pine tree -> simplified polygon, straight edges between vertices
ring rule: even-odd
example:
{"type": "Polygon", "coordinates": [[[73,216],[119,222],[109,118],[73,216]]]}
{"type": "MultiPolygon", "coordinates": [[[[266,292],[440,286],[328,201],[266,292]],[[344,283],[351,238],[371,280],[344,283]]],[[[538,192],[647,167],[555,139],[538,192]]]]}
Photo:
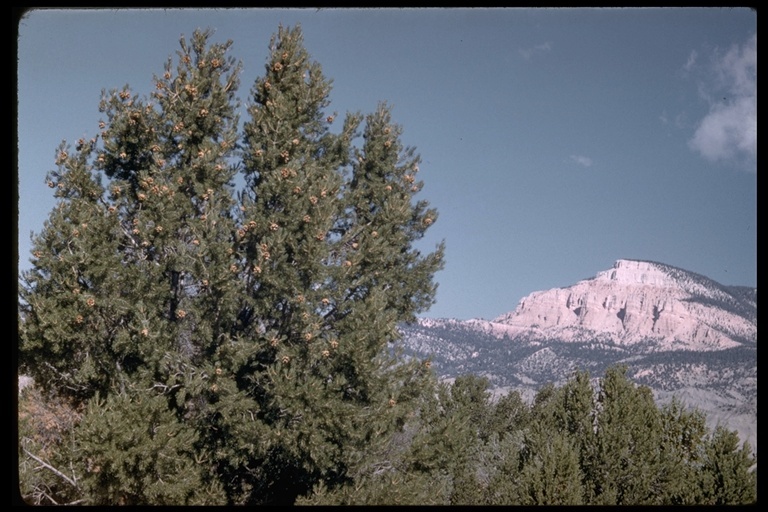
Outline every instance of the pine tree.
{"type": "Polygon", "coordinates": [[[346,116],[340,134],[329,133],[337,115],[325,113],[331,84],[304,48],[300,30],[281,28],[271,43],[265,76],[256,82],[244,140],[244,173],[249,186],[243,194],[243,224],[239,248],[246,262],[244,279],[247,287],[249,328],[260,341],[243,370],[252,395],[259,405],[259,417],[270,430],[270,453],[264,454],[263,465],[270,468],[272,488],[262,490],[264,500],[292,501],[321,480],[331,487],[349,481],[349,473],[366,447],[402,424],[415,390],[410,381],[424,370],[412,364],[401,364],[390,356],[388,346],[399,337],[396,326],[431,304],[435,293],[430,276],[441,267],[441,250],[424,258],[411,246],[425,231],[409,224],[427,224],[422,203],[412,203],[413,186],[401,198],[396,214],[388,210],[387,197],[359,193],[364,181],[378,174],[397,185],[401,147],[392,127],[373,125],[383,114],[368,116],[363,149],[351,149],[362,117],[354,113],[346,116]],[[374,163],[360,179],[361,168],[351,160],[353,153],[374,163]],[[373,148],[383,152],[369,156],[373,148]],[[379,209],[390,215],[374,215],[379,209]]]}
{"type": "Polygon", "coordinates": [[[560,398],[560,407],[556,407],[554,411],[555,424],[560,431],[564,431],[575,446],[577,451],[581,478],[581,488],[582,496],[578,497],[579,502],[588,502],[591,498],[591,494],[589,482],[599,478],[597,473],[595,453],[598,445],[595,427],[597,413],[593,387],[590,381],[589,373],[577,371],[561,389],[560,398]]]}
{"type": "Polygon", "coordinates": [[[706,428],[705,416],[701,411],[694,409],[686,409],[678,399],[674,399],[660,408],[662,424],[661,452],[663,461],[663,468],[657,481],[663,495],[662,502],[666,504],[681,505],[690,505],[702,503],[701,490],[698,485],[702,477],[701,468],[704,456],[706,428]]]}
{"type": "Polygon", "coordinates": [[[89,402],[81,422],[74,431],[78,446],[73,446],[71,462],[84,471],[81,483],[83,493],[91,503],[130,505],[167,505],[214,504],[223,502],[225,495],[220,482],[211,476],[205,464],[200,464],[200,456],[195,449],[198,435],[191,426],[180,421],[168,406],[167,400],[162,394],[148,395],[140,391],[126,391],[111,394],[104,400],[97,398],[89,402]]]}
{"type": "Polygon", "coordinates": [[[442,246],[424,256],[413,246],[438,217],[426,202],[413,199],[422,186],[415,178],[419,159],[414,150],[403,146],[386,104],[370,115],[347,114],[337,134],[332,131],[338,114],[327,112],[331,85],[304,47],[300,28],[280,28],[272,40],[264,76],[256,80],[242,133],[238,128],[239,64],[228,54],[232,43],[213,44],[211,31],[196,31],[189,42],[182,37],[176,60],[169,59],[149,99],[137,97],[128,87],[104,93],[100,107],[105,116],[98,137],[59,148],[49,181],[60,200],[41,233],[33,238],[33,269],[23,276],[20,292],[20,370],[32,374],[48,393],[68,398],[84,417],[71,433],[79,446],[71,461],[84,501],[92,504],[291,503],[315,489],[343,487],[362,473],[368,455],[384,448],[412,414],[431,375],[427,365],[403,359],[393,348],[399,324],[428,309],[435,297],[434,273],[442,267],[442,246]],[[238,170],[246,187],[235,191],[238,170]],[[178,441],[163,443],[159,432],[178,441]]]}
{"type": "Polygon", "coordinates": [[[522,430],[530,421],[530,407],[524,400],[519,391],[513,390],[502,396],[494,403],[489,422],[488,428],[491,433],[496,435],[502,440],[506,437],[513,435],[522,430]]]}
{"type": "Polygon", "coordinates": [[[547,423],[536,423],[525,434],[523,447],[520,454],[520,475],[514,485],[516,490],[515,503],[523,505],[579,505],[583,503],[582,476],[580,468],[578,447],[565,432],[547,427],[547,423]]]}
{"type": "Polygon", "coordinates": [[[113,269],[120,267],[122,262],[118,254],[117,222],[101,199],[104,190],[99,181],[92,176],[88,161],[93,153],[95,141],[79,142],[75,153],[62,142],[56,157],[57,170],[49,173],[47,181],[59,200],[40,234],[33,239],[32,269],[23,276],[23,283],[20,287],[20,363],[35,372],[35,379],[39,384],[57,389],[60,393],[85,399],[99,391],[109,389],[115,376],[123,366],[131,366],[131,349],[122,344],[118,326],[132,320],[130,301],[120,294],[112,279],[113,269]]]}
{"type": "Polygon", "coordinates": [[[468,421],[469,428],[464,440],[459,440],[462,446],[454,456],[455,464],[453,471],[453,488],[450,499],[452,505],[483,505],[485,501],[485,487],[478,479],[478,471],[480,467],[484,444],[488,441],[490,434],[487,427],[490,422],[491,409],[490,404],[490,392],[488,392],[488,379],[470,375],[464,375],[456,378],[451,387],[451,400],[448,404],[448,410],[453,414],[468,421]]]}
{"type": "Polygon", "coordinates": [[[701,466],[699,484],[702,494],[702,504],[717,505],[746,505],[757,504],[757,489],[756,460],[751,451],[751,447],[748,442],[740,446],[737,433],[719,425],[708,437],[705,443],[705,451],[701,466]]]}
{"type": "MultiPolygon", "coordinates": [[[[74,153],[63,144],[57,156],[58,170],[49,174],[49,182],[61,199],[41,234],[34,239],[34,269],[25,275],[20,293],[22,302],[20,362],[49,391],[70,397],[77,408],[101,397],[115,409],[115,418],[123,418],[123,423],[109,426],[118,433],[132,415],[132,403],[163,396],[168,409],[181,418],[190,406],[187,396],[213,368],[210,357],[231,332],[235,321],[237,280],[227,267],[232,263],[233,202],[227,187],[235,173],[228,161],[235,149],[237,120],[234,99],[240,69],[225,55],[231,43],[209,45],[210,32],[197,31],[189,45],[183,37],[175,70],[169,61],[162,77],[155,77],[156,89],[150,101],[136,97],[127,86],[104,94],[99,108],[106,116],[98,138],[78,142],[74,153]],[[130,394],[131,400],[112,399],[130,394]]],[[[83,426],[73,434],[84,436],[83,454],[94,448],[108,468],[107,458],[120,459],[120,451],[105,452],[89,442],[83,426]]],[[[87,498],[96,504],[115,495],[93,491],[87,498]]],[[[93,489],[92,474],[86,470],[80,479],[84,489],[93,489]]],[[[103,472],[97,478],[121,481],[121,477],[103,472]]],[[[147,457],[151,457],[151,444],[138,441],[147,457]]]]}
{"type": "Polygon", "coordinates": [[[627,366],[616,366],[608,369],[601,381],[597,402],[596,437],[590,468],[591,479],[589,485],[595,503],[621,505],[626,504],[637,505],[658,504],[663,495],[659,493],[656,480],[662,472],[661,443],[661,417],[650,390],[646,387],[636,387],[626,376],[627,366]]]}

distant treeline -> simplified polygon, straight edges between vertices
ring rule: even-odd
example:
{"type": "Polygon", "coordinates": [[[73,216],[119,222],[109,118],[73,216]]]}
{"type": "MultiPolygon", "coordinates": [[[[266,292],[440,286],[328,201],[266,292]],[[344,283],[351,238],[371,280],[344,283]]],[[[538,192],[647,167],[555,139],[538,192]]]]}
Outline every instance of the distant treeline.
{"type": "Polygon", "coordinates": [[[626,374],[626,367],[613,366],[602,379],[591,379],[587,372],[575,372],[564,386],[545,385],[530,404],[516,391],[492,401],[487,380],[473,375],[459,377],[451,384],[440,384],[435,395],[425,402],[418,415],[379,454],[373,454],[353,484],[332,490],[321,487],[300,502],[316,504],[586,505],[660,505],[743,504],[756,502],[756,462],[747,443],[742,446],[736,433],[720,427],[711,432],[705,425],[705,415],[675,402],[660,407],[655,404],[649,388],[632,384],[626,374]]]}

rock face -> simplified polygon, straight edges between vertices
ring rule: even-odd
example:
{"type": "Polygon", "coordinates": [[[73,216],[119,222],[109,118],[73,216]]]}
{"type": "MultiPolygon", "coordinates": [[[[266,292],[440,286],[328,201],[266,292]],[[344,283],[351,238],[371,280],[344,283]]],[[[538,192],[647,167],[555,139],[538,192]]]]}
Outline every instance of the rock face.
{"type": "Polygon", "coordinates": [[[595,278],[582,281],[570,287],[532,293],[521,301],[515,310],[498,318],[493,322],[516,328],[519,334],[547,338],[556,338],[562,341],[581,341],[597,333],[608,336],[618,345],[628,345],[653,342],[654,350],[720,350],[739,346],[745,342],[753,342],[756,338],[756,304],[750,304],[721,285],[702,276],[663,264],[644,261],[618,260],[610,270],[599,272],[595,278]]]}
{"type": "Polygon", "coordinates": [[[599,378],[607,367],[617,364],[627,365],[629,375],[637,384],[650,386],[658,402],[663,403],[674,397],[705,412],[711,427],[719,423],[737,431],[756,451],[757,381],[757,288],[724,286],[703,276],[664,264],[645,261],[618,260],[612,268],[571,286],[533,293],[521,300],[515,310],[492,320],[421,319],[416,323],[402,327],[404,349],[413,356],[430,359],[438,375],[446,380],[470,373],[487,377],[492,388],[499,392],[515,389],[530,397],[545,383],[563,385],[577,368],[599,378]]]}

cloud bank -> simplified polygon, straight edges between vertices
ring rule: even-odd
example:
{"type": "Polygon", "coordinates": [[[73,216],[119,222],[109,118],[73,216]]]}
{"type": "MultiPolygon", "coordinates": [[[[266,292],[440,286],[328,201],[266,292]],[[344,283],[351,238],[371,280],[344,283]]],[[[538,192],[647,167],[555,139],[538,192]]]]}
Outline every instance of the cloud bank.
{"type": "Polygon", "coordinates": [[[713,60],[714,77],[711,84],[703,89],[712,91],[703,95],[710,105],[709,112],[699,123],[695,132],[689,143],[690,148],[711,162],[748,161],[755,169],[757,146],[757,103],[756,70],[757,62],[756,35],[740,46],[734,45],[723,55],[716,53],[713,60]]]}

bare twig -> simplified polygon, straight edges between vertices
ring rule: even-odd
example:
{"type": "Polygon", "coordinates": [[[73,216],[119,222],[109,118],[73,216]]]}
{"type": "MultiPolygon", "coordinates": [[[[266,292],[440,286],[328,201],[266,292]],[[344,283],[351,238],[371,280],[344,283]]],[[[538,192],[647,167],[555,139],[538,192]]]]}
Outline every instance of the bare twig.
{"type": "Polygon", "coordinates": [[[27,450],[26,448],[22,447],[22,448],[27,455],[39,463],[44,467],[48,469],[72,485],[73,487],[78,488],[77,482],[71,479],[63,473],[47,463],[27,450]]]}

